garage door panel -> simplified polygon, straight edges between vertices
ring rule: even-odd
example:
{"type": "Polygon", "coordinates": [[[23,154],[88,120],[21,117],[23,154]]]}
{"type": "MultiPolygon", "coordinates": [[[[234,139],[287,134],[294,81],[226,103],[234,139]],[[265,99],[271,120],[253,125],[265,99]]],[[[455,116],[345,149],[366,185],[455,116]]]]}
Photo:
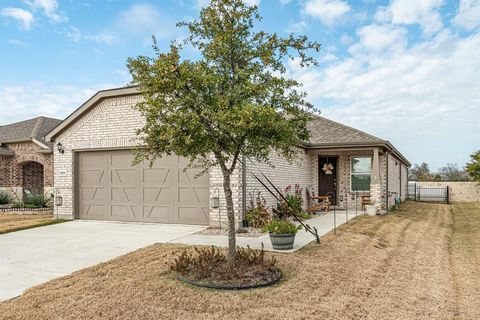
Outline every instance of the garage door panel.
{"type": "Polygon", "coordinates": [[[209,195],[209,190],[208,188],[196,187],[179,187],[178,190],[179,190],[178,195],[178,202],[182,204],[198,204],[205,203],[205,199],[208,199],[209,195]]]}
{"type": "Polygon", "coordinates": [[[209,178],[207,174],[203,174],[199,176],[198,176],[202,171],[203,170],[195,169],[187,169],[185,172],[184,169],[180,169],[182,170],[179,170],[179,183],[182,184],[204,185],[209,183],[209,178]]]}
{"type": "Polygon", "coordinates": [[[111,190],[111,199],[112,203],[122,202],[128,202],[137,203],[139,199],[138,198],[138,191],[136,187],[112,187],[111,190]]]}
{"type": "Polygon", "coordinates": [[[112,185],[131,185],[136,186],[138,181],[138,174],[137,170],[133,169],[118,169],[116,168],[112,170],[111,181],[112,185]]]}
{"type": "Polygon", "coordinates": [[[172,188],[168,187],[157,188],[153,187],[144,187],[143,190],[143,200],[145,203],[160,204],[169,205],[171,201],[173,193],[173,192],[172,188]]]}
{"type": "Polygon", "coordinates": [[[106,199],[105,192],[105,188],[101,187],[83,187],[82,190],[82,200],[86,203],[91,203],[95,202],[104,203],[105,199],[106,199]]]}
{"type": "Polygon", "coordinates": [[[178,206],[177,217],[177,223],[184,224],[204,224],[208,219],[208,208],[203,208],[195,206],[178,206]]]}
{"type": "Polygon", "coordinates": [[[143,215],[145,219],[152,222],[165,223],[172,223],[172,208],[169,206],[144,206],[143,209],[143,215]]]}
{"type": "Polygon", "coordinates": [[[106,206],[102,204],[91,204],[87,205],[82,205],[81,210],[80,217],[84,219],[99,220],[104,220],[105,218],[106,206]]]}
{"type": "Polygon", "coordinates": [[[143,169],[143,180],[144,184],[166,184],[174,182],[174,176],[173,178],[171,172],[170,168],[145,168],[147,169],[143,169]]]}
{"type": "Polygon", "coordinates": [[[199,224],[203,225],[208,224],[209,182],[208,174],[194,178],[201,170],[193,168],[183,171],[188,164],[187,160],[174,155],[161,158],[155,161],[152,165],[147,161],[135,166],[131,165],[134,157],[131,150],[84,152],[79,154],[78,169],[80,195],[79,200],[80,218],[148,222],[199,224]]]}
{"type": "Polygon", "coordinates": [[[118,220],[118,218],[120,218],[125,221],[136,221],[137,215],[138,217],[137,210],[137,206],[135,205],[131,205],[127,203],[119,203],[121,204],[117,204],[111,205],[111,216],[114,220],[118,220]]]}

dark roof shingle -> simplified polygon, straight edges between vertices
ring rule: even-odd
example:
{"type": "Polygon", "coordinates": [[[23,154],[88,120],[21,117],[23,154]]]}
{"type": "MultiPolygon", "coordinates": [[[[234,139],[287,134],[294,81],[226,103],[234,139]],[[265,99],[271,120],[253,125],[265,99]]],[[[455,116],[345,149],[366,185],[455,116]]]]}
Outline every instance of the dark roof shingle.
{"type": "Polygon", "coordinates": [[[385,140],[379,138],[359,130],[319,116],[314,116],[314,118],[308,122],[307,126],[310,131],[310,138],[308,143],[317,145],[320,144],[325,144],[368,143],[378,143],[385,142],[385,140]]]}
{"type": "Polygon", "coordinates": [[[36,118],[26,120],[8,125],[0,126],[0,143],[6,143],[18,141],[27,141],[33,138],[51,147],[51,143],[45,141],[44,136],[61,122],[61,120],[52,118],[45,117],[41,116],[36,118]]]}

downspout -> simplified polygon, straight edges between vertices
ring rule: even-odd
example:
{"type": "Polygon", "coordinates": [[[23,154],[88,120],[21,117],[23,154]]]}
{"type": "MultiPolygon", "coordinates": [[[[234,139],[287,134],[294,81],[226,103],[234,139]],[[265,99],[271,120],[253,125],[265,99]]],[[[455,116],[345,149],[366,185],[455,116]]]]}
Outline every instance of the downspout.
{"type": "Polygon", "coordinates": [[[243,227],[247,227],[246,214],[247,209],[246,188],[246,177],[247,173],[246,162],[246,156],[242,154],[242,212],[243,210],[242,219],[242,223],[243,227]]]}

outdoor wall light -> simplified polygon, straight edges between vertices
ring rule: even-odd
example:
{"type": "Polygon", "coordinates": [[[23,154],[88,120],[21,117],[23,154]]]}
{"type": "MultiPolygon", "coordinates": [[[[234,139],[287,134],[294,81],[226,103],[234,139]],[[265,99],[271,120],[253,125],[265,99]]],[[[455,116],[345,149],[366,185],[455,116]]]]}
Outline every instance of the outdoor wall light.
{"type": "Polygon", "coordinates": [[[59,153],[63,154],[65,150],[64,149],[63,145],[59,142],[56,144],[56,147],[59,153]]]}
{"type": "Polygon", "coordinates": [[[211,196],[210,203],[210,207],[213,209],[218,209],[220,207],[219,190],[217,187],[215,190],[216,195],[212,197],[211,196]]]}

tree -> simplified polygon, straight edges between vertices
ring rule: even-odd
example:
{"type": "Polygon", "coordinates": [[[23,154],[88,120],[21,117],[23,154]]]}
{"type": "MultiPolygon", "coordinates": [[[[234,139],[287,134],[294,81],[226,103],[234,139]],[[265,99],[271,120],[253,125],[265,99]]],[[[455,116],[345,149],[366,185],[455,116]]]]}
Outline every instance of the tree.
{"type": "Polygon", "coordinates": [[[310,50],[319,51],[319,43],[309,42],[306,36],[281,38],[277,35],[255,30],[253,24],[261,19],[256,6],[247,6],[240,0],[213,0],[206,8],[202,9],[198,20],[180,23],[176,26],[188,27],[189,35],[183,43],[173,42],[167,52],[161,52],[154,39],[155,58],[140,56],[128,59],[128,67],[134,83],[138,84],[145,101],[135,106],[146,117],[146,124],[138,133],[141,140],[146,147],[137,154],[137,162],[147,158],[151,161],[165,154],[175,154],[186,157],[205,171],[218,166],[223,174],[223,186],[226,202],[229,234],[228,261],[233,262],[236,254],[235,220],[231,186],[231,177],[242,155],[261,161],[268,161],[269,153],[274,150],[289,160],[294,158],[299,141],[306,141],[309,135],[306,124],[315,108],[305,100],[306,94],[299,89],[301,83],[286,77],[285,59],[296,59],[302,67],[316,65],[316,60],[307,54],[310,50]],[[181,59],[181,50],[186,46],[191,46],[201,54],[198,60],[181,59]]]}
{"type": "Polygon", "coordinates": [[[467,163],[466,166],[466,170],[470,177],[474,180],[480,182],[480,150],[476,152],[475,152],[470,155],[471,159],[471,162],[467,163]]]}
{"type": "Polygon", "coordinates": [[[427,163],[423,162],[419,165],[420,164],[415,164],[413,168],[409,170],[409,180],[412,181],[431,181],[432,177],[432,174],[427,163]]]}
{"type": "Polygon", "coordinates": [[[467,173],[464,169],[460,169],[457,164],[447,163],[448,164],[444,167],[439,168],[438,173],[440,176],[442,181],[468,181],[469,177],[467,173]]]}

